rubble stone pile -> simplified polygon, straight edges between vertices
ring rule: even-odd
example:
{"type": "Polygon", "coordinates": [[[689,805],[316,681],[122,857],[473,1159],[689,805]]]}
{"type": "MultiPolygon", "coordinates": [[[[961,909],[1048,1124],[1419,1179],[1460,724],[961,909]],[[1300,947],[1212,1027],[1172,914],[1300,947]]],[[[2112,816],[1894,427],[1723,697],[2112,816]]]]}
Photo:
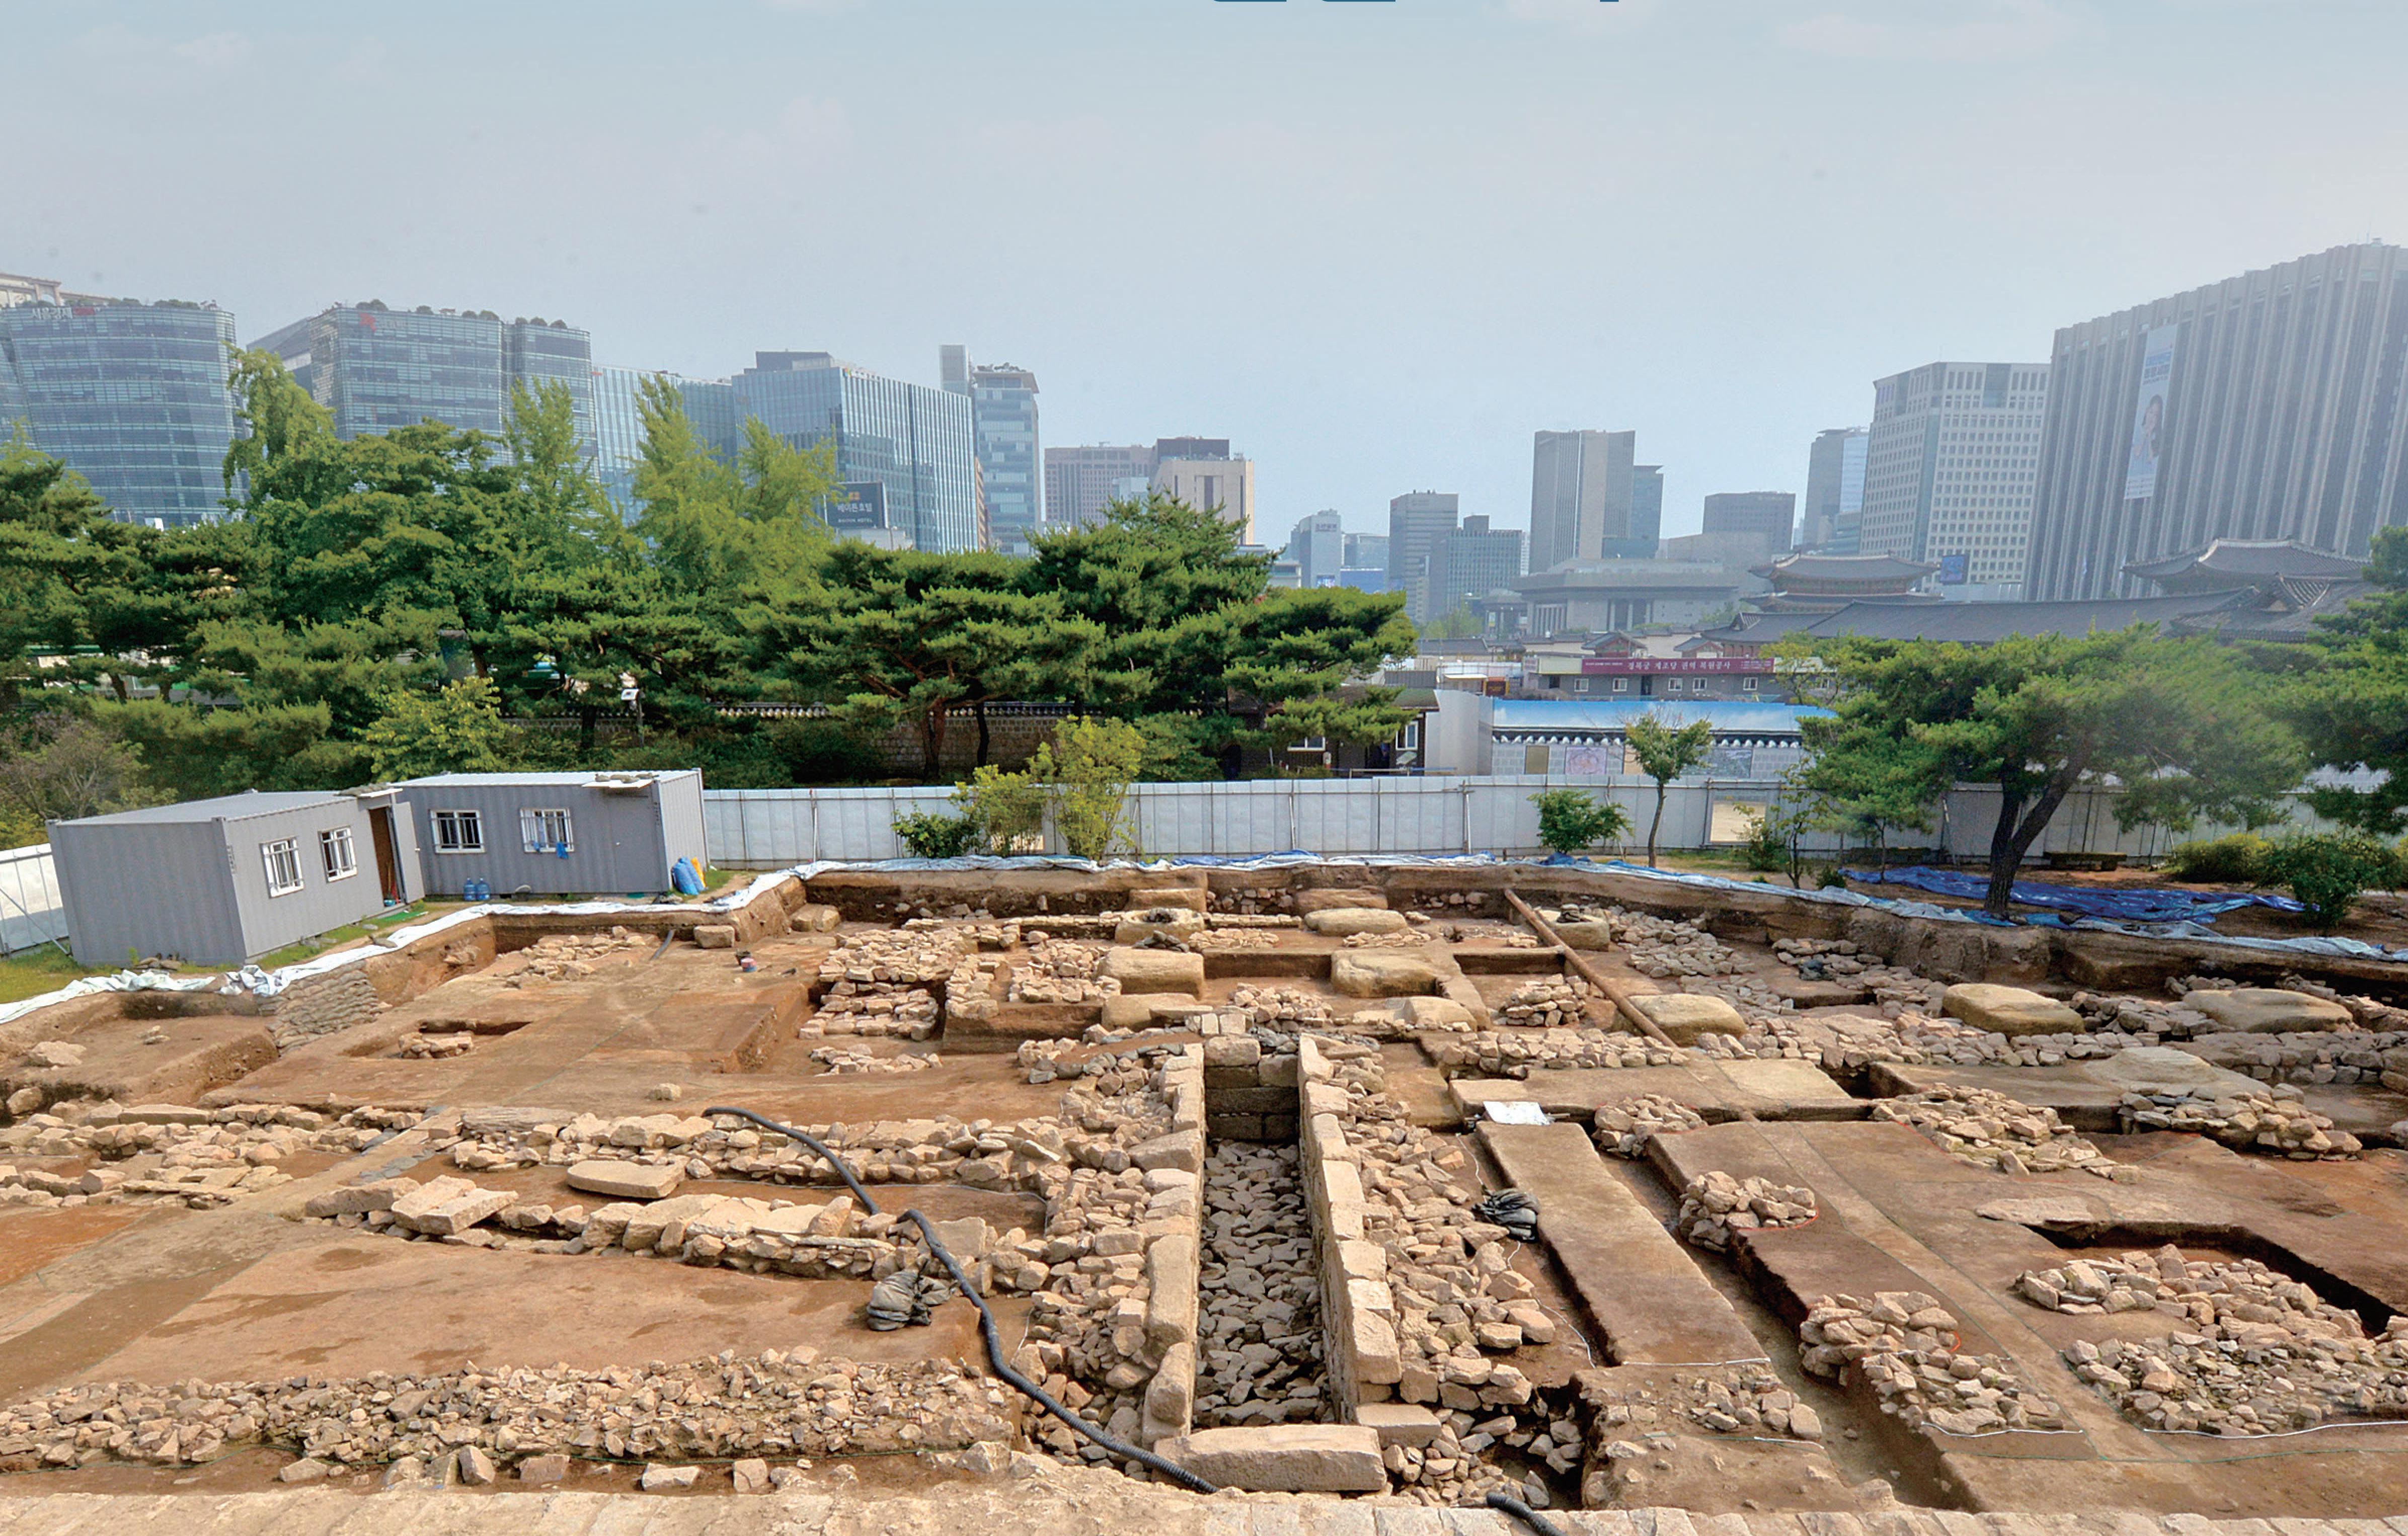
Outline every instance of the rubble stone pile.
{"type": "Polygon", "coordinates": [[[807,1348],[738,1358],[733,1352],[684,1364],[581,1371],[563,1367],[338,1379],[301,1376],[261,1382],[79,1385],[0,1410],[0,1471],[121,1461],[196,1466],[250,1444],[292,1451],[323,1468],[437,1463],[473,1446],[504,1464],[549,1453],[615,1458],[695,1458],[951,1450],[1010,1438],[1022,1409],[1003,1384],[972,1377],[949,1361],[883,1364],[820,1360],[807,1348]]]}
{"type": "Polygon", "coordinates": [[[810,1053],[810,1060],[822,1065],[828,1075],[876,1075],[907,1074],[925,1071],[942,1064],[940,1057],[935,1054],[921,1055],[908,1054],[882,1057],[864,1049],[824,1045],[810,1053]]]}
{"type": "Polygon", "coordinates": [[[1099,1001],[1111,991],[1096,979],[1096,972],[1110,946],[1091,941],[1052,939],[1032,946],[1013,967],[1007,1000],[1015,1003],[1077,1003],[1099,1001]]]}
{"type": "Polygon", "coordinates": [[[1561,1028],[1578,1025],[1586,1018],[1585,1001],[1594,994],[1587,983],[1577,977],[1543,977],[1523,984],[1493,1012],[1499,1024],[1529,1028],[1561,1028]]]}
{"type": "Polygon", "coordinates": [[[1916,1428],[1928,1424],[1953,1434],[1969,1435],[2014,1429],[2050,1429],[2062,1427],[2061,1410],[2018,1376],[2005,1356],[1959,1354],[1956,1348],[1957,1320],[1937,1299],[1921,1292],[1880,1292],[1867,1300],[1843,1294],[1816,1300],[1800,1328],[1801,1362],[1809,1373],[1845,1380],[1851,1373],[1874,1389],[1880,1409],[1916,1428]]]}
{"type": "Polygon", "coordinates": [[[1211,1146],[1205,1171],[1196,1423],[1207,1427],[1309,1421],[1330,1416],[1320,1337],[1319,1279],[1308,1207],[1302,1195],[1295,1147],[1224,1142],[1211,1146]]]}
{"type": "Polygon", "coordinates": [[[552,933],[504,959],[511,969],[504,980],[505,987],[521,988],[533,984],[556,983],[579,980],[595,974],[601,962],[615,955],[630,954],[658,942],[656,938],[632,932],[622,926],[614,926],[608,933],[552,933]]]}
{"type": "Polygon", "coordinates": [[[1761,1177],[1742,1178],[1717,1169],[1691,1179],[1684,1188],[1674,1227],[1681,1237],[1694,1245],[1718,1252],[1728,1250],[1734,1230],[1800,1226],[1813,1220],[1818,1211],[1815,1196],[1808,1188],[1781,1186],[1761,1177]]]}
{"type": "Polygon", "coordinates": [[[413,1032],[401,1037],[396,1045],[397,1054],[404,1059],[425,1060],[441,1060],[466,1055],[474,1048],[475,1037],[468,1031],[430,1034],[413,1032]]]}
{"type": "Polygon", "coordinates": [[[2013,1173],[2059,1172],[2077,1168],[2105,1177],[2116,1177],[2119,1167],[2061,1120],[2053,1109],[2031,1106],[1991,1089],[1947,1085],[1908,1096],[1874,1101],[1870,1113],[1872,1119],[1909,1125],[1961,1161],[2013,1173]]]}
{"type": "Polygon", "coordinates": [[[1623,946],[1627,961],[1642,974],[1656,978],[1721,976],[1745,970],[1746,962],[1733,950],[1693,923],[1608,906],[1600,908],[1567,908],[1562,915],[1566,921],[1610,923],[1613,944],[1623,946]]]}
{"type": "Polygon", "coordinates": [[[1187,946],[1198,952],[1229,952],[1268,950],[1276,946],[1277,941],[1273,932],[1264,929],[1214,927],[1190,936],[1187,946]]]}
{"type": "Polygon", "coordinates": [[[1632,1068],[1674,1065],[1685,1059],[1680,1049],[1641,1035],[1619,1033],[1593,1028],[1550,1028],[1540,1031],[1482,1031],[1429,1040],[1428,1047],[1439,1066],[1450,1075],[1524,1078],[1533,1070],[1563,1070],[1580,1068],[1632,1068]]]}
{"type": "Polygon", "coordinates": [[[2354,1135],[2337,1129],[2329,1118],[2312,1110],[2300,1100],[2297,1088],[2280,1084],[2270,1092],[2220,1094],[2204,1088],[2186,1093],[2126,1094],[2118,1112],[2128,1130],[2165,1130],[2198,1132],[2237,1149],[2276,1155],[2299,1160],[2335,1159],[2358,1157],[2362,1145],[2354,1135]]]}
{"type": "Polygon", "coordinates": [[[1692,1108],[1660,1094],[1642,1094],[1598,1107],[1593,1118],[1593,1136],[1599,1148],[1610,1155],[1634,1160],[1644,1155],[1646,1140],[1656,1134],[1676,1134],[1705,1128],[1706,1120],[1692,1108]]]}
{"type": "Polygon", "coordinates": [[[72,1116],[40,1113],[0,1131],[0,1205],[44,1207],[158,1198],[200,1210],[292,1182],[279,1165],[305,1153],[351,1154],[368,1145],[395,1125],[415,1122],[415,1113],[364,1109],[333,1117],[290,1105],[242,1105],[209,1111],[173,1105],[122,1106],[110,1103],[74,1106],[72,1116]],[[19,1166],[20,1161],[93,1160],[93,1167],[68,1173],[19,1166]]]}
{"type": "Polygon", "coordinates": [[[1559,1414],[1509,1357],[1526,1344],[1551,1344],[1564,1326],[1535,1301],[1535,1285],[1512,1268],[1511,1241],[1504,1229],[1479,1220],[1471,1209],[1481,1195],[1466,1156],[1409,1121],[1402,1104],[1387,1094],[1381,1060],[1371,1047],[1310,1037],[1302,1066],[1308,1111],[1336,1135],[1307,1138],[1307,1159],[1318,1151],[1327,1161],[1304,1168],[1308,1183],[1320,1178],[1336,1224],[1350,1226],[1354,1186],[1360,1188],[1360,1243],[1341,1236],[1335,1242],[1350,1306],[1359,1291],[1358,1278],[1383,1287],[1390,1311],[1332,1318],[1329,1334],[1340,1342],[1332,1373],[1374,1369],[1361,1351],[1395,1340],[1395,1398],[1436,1408],[1444,1425],[1437,1441],[1387,1460],[1403,1492],[1420,1501],[1448,1504],[1476,1502],[1491,1490],[1545,1497],[1542,1482],[1524,1483],[1484,1453],[1515,1436],[1545,1435],[1559,1414]]]}
{"type": "Polygon", "coordinates": [[[2369,1339],[2357,1314],[2323,1301],[2311,1288],[2254,1260],[2188,1261],[2171,1244],[2156,1253],[2079,1260],[2018,1277],[2016,1291],[2038,1305],[2065,1314],[2154,1310],[2178,1318],[2177,1330],[2160,1341],[2076,1341],[2063,1355],[2075,1373],[2115,1401],[2126,1416],[2147,1428],[2243,1436],[2280,1433],[2342,1418],[2408,1416],[2408,1318],[2394,1317],[2380,1338],[2369,1339]]]}
{"type": "Polygon", "coordinates": [[[842,980],[836,982],[812,1014],[797,1030],[801,1036],[825,1035],[890,1036],[924,1041],[933,1037],[939,1028],[940,1013],[937,999],[926,988],[890,982],[859,982],[842,980]]]}
{"type": "Polygon", "coordinates": [[[1326,1030],[1336,1022],[1340,1004],[1297,988],[1243,986],[1232,989],[1230,1003],[1233,1010],[1243,1010],[1251,1025],[1280,1028],[1288,1031],[1305,1029],[1326,1030]]]}

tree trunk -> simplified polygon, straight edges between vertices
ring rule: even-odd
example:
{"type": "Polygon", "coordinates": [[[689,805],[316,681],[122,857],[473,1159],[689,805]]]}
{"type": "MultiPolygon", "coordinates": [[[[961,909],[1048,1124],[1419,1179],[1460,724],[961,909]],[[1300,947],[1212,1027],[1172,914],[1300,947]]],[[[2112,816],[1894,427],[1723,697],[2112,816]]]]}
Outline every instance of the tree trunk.
{"type": "Polygon", "coordinates": [[[977,746],[975,766],[982,767],[988,764],[990,756],[990,728],[985,701],[982,699],[974,704],[973,707],[977,729],[977,746]]]}
{"type": "Polygon", "coordinates": [[[946,719],[946,707],[940,704],[929,707],[922,717],[924,783],[935,784],[942,773],[941,759],[946,719]]]}
{"type": "Polygon", "coordinates": [[[2011,913],[2011,888],[2026,853],[2042,832],[2072,786],[2073,776],[2057,783],[2053,781],[2027,813],[2021,815],[2021,794],[2003,791],[1999,820],[1993,833],[1989,860],[1989,883],[1983,906],[1985,914],[2004,920],[2011,913]]]}
{"type": "Polygon", "coordinates": [[[595,747],[596,732],[596,707],[591,704],[580,704],[578,711],[579,722],[579,747],[580,757],[590,756],[595,747]]]}
{"type": "Polygon", "coordinates": [[[1655,807],[1647,842],[1647,862],[1650,868],[1656,867],[1656,844],[1668,791],[1668,781],[1658,780],[1655,807]]]}

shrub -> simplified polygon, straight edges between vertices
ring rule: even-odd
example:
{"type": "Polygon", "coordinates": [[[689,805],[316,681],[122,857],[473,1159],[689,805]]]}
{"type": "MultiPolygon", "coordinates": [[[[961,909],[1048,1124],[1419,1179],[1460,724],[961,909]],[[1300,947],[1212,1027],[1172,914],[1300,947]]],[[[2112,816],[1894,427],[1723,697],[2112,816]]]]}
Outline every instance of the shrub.
{"type": "Polygon", "coordinates": [[[2165,871],[2171,878],[2184,882],[2245,885],[2266,883],[2265,863],[2271,845],[2267,838],[2245,832],[2221,837],[2178,844],[2166,855],[2165,871]]]}
{"type": "Polygon", "coordinates": [[[2358,895],[2368,888],[2386,888],[2400,882],[2398,851],[2380,841],[2361,833],[2303,833],[2272,843],[2262,862],[2266,882],[2286,885],[2307,910],[2307,916],[2318,928],[2329,932],[2342,925],[2358,895]]]}
{"type": "Polygon", "coordinates": [[[1588,792],[1569,789],[1545,790],[1529,798],[1539,806],[1539,832],[1541,844],[1557,854],[1570,856],[1613,837],[1625,835],[1630,829],[1629,816],[1619,804],[1594,800],[1588,792]]]}
{"type": "Polygon", "coordinates": [[[1747,836],[1740,846],[1743,867],[1752,871],[1784,872],[1789,869],[1791,859],[1791,835],[1780,820],[1760,808],[1750,808],[1743,813],[1747,825],[1747,836]]]}
{"type": "Polygon", "coordinates": [[[1845,889],[1847,883],[1843,873],[1837,865],[1822,867],[1816,877],[1816,889],[1845,889]]]}
{"type": "Polygon", "coordinates": [[[982,838],[980,822],[970,816],[950,817],[934,813],[913,813],[896,818],[892,828],[914,857],[942,859],[960,857],[977,849],[982,838]]]}

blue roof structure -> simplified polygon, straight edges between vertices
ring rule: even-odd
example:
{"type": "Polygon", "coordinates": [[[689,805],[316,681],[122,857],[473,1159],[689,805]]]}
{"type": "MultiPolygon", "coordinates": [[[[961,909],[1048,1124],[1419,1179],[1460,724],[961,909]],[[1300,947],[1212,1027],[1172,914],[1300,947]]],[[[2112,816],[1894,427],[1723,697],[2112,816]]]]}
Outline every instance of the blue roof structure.
{"type": "Polygon", "coordinates": [[[1501,699],[1495,702],[1491,726],[1496,733],[1526,732],[1619,734],[1631,718],[1656,711],[1676,723],[1709,720],[1716,737],[1799,738],[1800,718],[1830,714],[1819,706],[1736,700],[1637,700],[1598,702],[1501,699]]]}

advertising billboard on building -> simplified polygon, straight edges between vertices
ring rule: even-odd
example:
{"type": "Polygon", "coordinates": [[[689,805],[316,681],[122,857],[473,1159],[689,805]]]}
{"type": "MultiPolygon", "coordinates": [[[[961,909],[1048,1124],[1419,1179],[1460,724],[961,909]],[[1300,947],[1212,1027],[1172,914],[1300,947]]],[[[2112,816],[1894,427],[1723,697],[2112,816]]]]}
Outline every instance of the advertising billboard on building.
{"type": "Polygon", "coordinates": [[[2153,328],[2145,338],[2134,417],[2124,499],[2129,502],[2153,496],[2164,447],[2170,440],[2168,388],[2179,327],[2171,325],[2153,328]]]}
{"type": "Polygon", "coordinates": [[[1944,586],[1958,586],[1967,584],[1969,579],[1969,555],[1961,551],[1942,554],[1939,559],[1938,584],[1944,586]]]}

